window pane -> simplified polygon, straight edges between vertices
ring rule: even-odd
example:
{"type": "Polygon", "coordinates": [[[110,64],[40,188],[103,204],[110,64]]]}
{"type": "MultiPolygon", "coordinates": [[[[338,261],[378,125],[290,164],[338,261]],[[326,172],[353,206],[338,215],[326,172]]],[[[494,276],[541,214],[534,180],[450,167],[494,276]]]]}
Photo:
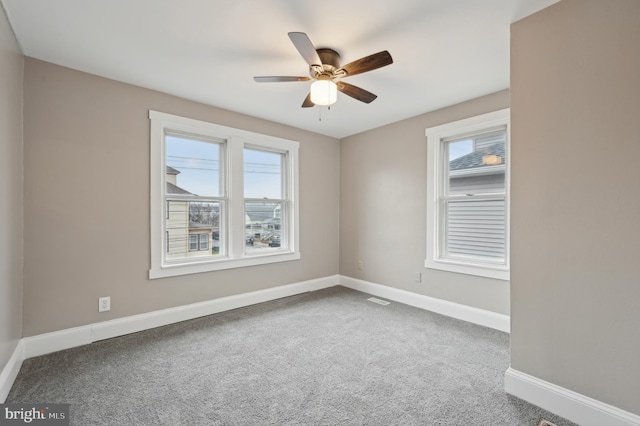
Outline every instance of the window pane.
{"type": "Polygon", "coordinates": [[[505,258],[505,206],[504,199],[476,200],[463,199],[465,200],[449,200],[444,203],[445,229],[445,257],[483,260],[493,262],[503,262],[505,258]]]}
{"type": "Polygon", "coordinates": [[[282,167],[283,163],[283,154],[265,151],[250,149],[244,149],[244,198],[265,198],[280,199],[284,198],[283,189],[282,167]]]}
{"type": "Polygon", "coordinates": [[[166,138],[166,194],[173,194],[208,196],[221,196],[221,191],[220,155],[221,145],[215,142],[193,139],[187,137],[168,134],[166,138]]]}
{"type": "Polygon", "coordinates": [[[279,202],[245,202],[245,245],[247,253],[253,253],[266,250],[273,250],[285,245],[282,236],[282,220],[283,203],[279,202]]]}
{"type": "Polygon", "coordinates": [[[176,200],[168,201],[169,208],[165,226],[167,234],[167,260],[176,260],[197,257],[204,257],[219,254],[220,250],[219,236],[220,232],[220,220],[221,202],[213,201],[199,202],[176,200]]]}
{"type": "Polygon", "coordinates": [[[446,142],[448,151],[448,177],[446,182],[445,195],[453,195],[497,193],[505,193],[505,132],[501,131],[462,140],[446,142]]]}
{"type": "Polygon", "coordinates": [[[449,143],[449,162],[450,162],[473,152],[473,147],[474,147],[472,139],[463,140],[449,143]]]}
{"type": "Polygon", "coordinates": [[[198,241],[197,239],[197,235],[189,235],[189,249],[190,251],[194,251],[197,250],[198,241]]]}
{"type": "Polygon", "coordinates": [[[199,235],[199,239],[200,245],[199,250],[208,250],[209,242],[209,238],[211,234],[201,234],[199,235]]]}

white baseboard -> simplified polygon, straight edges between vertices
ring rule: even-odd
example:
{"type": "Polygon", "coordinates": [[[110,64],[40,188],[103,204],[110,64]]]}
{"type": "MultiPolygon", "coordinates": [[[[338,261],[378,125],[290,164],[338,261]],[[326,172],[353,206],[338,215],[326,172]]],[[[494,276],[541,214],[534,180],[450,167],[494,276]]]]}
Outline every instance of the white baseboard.
{"type": "Polygon", "coordinates": [[[0,403],[4,403],[15,380],[21,367],[24,357],[24,343],[21,339],[17,344],[11,357],[0,373],[0,403]]]}
{"type": "Polygon", "coordinates": [[[510,316],[493,312],[448,301],[374,283],[340,275],[339,280],[340,285],[353,289],[423,309],[458,319],[506,332],[510,332],[510,316]]]}
{"type": "Polygon", "coordinates": [[[174,323],[282,298],[338,285],[338,275],[335,275],[271,288],[162,310],[67,329],[24,338],[19,341],[12,356],[0,373],[0,404],[4,402],[16,378],[23,361],[26,359],[107,339],[174,323]]]}
{"type": "Polygon", "coordinates": [[[640,416],[628,412],[564,388],[511,368],[505,372],[505,391],[508,393],[567,419],[582,426],[640,426],[640,416]]]}
{"type": "Polygon", "coordinates": [[[94,324],[92,326],[92,335],[93,341],[97,341],[132,333],[187,320],[265,302],[338,285],[338,277],[337,275],[257,291],[225,297],[208,301],[162,310],[94,324]]]}
{"type": "Polygon", "coordinates": [[[98,341],[204,316],[307,292],[338,285],[337,275],[287,285],[190,304],[116,319],[29,337],[21,339],[24,343],[24,360],[33,357],[98,341]]]}

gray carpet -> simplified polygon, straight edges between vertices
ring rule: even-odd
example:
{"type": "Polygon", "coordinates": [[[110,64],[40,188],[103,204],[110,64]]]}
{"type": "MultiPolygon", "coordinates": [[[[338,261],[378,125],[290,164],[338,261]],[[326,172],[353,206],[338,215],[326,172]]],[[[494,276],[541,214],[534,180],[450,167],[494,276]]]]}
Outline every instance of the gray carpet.
{"type": "Polygon", "coordinates": [[[71,403],[71,425],[434,425],[537,425],[542,417],[562,426],[573,424],[504,393],[503,376],[509,364],[509,339],[507,334],[397,303],[383,306],[367,301],[368,295],[341,287],[334,287],[125,336],[26,360],[6,402],[71,403]]]}

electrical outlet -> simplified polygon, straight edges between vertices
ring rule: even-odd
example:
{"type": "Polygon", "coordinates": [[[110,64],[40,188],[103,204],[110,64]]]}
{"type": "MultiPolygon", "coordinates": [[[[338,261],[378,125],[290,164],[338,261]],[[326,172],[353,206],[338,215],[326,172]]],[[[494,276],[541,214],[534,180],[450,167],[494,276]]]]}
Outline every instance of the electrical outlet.
{"type": "Polygon", "coordinates": [[[414,275],[414,281],[417,282],[421,282],[421,272],[416,272],[414,275]]]}
{"type": "Polygon", "coordinates": [[[102,312],[109,311],[110,309],[110,297],[100,297],[99,299],[98,308],[98,312],[102,312]]]}
{"type": "Polygon", "coordinates": [[[357,266],[358,270],[363,270],[364,264],[363,266],[363,262],[364,261],[360,260],[357,262],[357,266]]]}

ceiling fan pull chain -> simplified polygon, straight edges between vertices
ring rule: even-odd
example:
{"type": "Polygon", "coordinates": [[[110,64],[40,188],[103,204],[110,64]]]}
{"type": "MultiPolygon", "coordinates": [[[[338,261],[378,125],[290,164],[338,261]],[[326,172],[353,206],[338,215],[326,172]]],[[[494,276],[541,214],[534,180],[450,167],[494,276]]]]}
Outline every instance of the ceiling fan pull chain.
{"type": "MultiPolygon", "coordinates": [[[[321,122],[322,120],[322,110],[323,106],[319,105],[317,105],[318,107],[319,116],[319,120],[317,121],[321,122]]],[[[330,104],[328,107],[327,105],[327,109],[329,112],[331,108],[330,104]]]]}

